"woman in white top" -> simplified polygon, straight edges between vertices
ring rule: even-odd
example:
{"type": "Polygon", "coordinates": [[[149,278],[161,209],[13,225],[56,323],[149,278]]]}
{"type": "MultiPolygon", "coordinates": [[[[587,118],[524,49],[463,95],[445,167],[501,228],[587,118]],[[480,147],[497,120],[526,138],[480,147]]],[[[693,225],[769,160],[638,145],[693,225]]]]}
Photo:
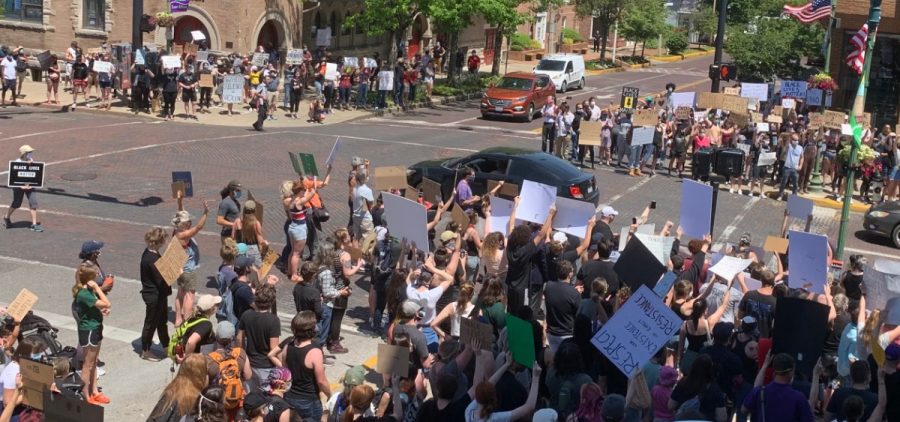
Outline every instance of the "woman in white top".
{"type": "Polygon", "coordinates": [[[569,140],[572,133],[572,126],[574,119],[574,113],[570,112],[570,108],[567,102],[563,102],[560,106],[556,121],[556,129],[557,131],[554,145],[553,154],[565,159],[569,156],[568,151],[571,147],[569,140]]]}
{"type": "Polygon", "coordinates": [[[508,263],[505,251],[506,239],[502,232],[496,231],[492,232],[491,221],[491,215],[492,211],[490,203],[483,207],[484,219],[484,235],[481,248],[480,264],[483,269],[485,279],[492,277],[496,277],[501,280],[505,280],[506,275],[508,268],[508,263]]]}
{"type": "Polygon", "coordinates": [[[446,339],[446,333],[439,327],[447,317],[451,318],[451,324],[450,335],[454,338],[459,338],[460,334],[460,322],[461,318],[470,316],[476,306],[471,302],[474,295],[474,284],[466,282],[460,286],[459,293],[459,298],[457,302],[450,306],[445,306],[437,316],[433,320],[430,325],[437,334],[442,342],[446,339]]]}

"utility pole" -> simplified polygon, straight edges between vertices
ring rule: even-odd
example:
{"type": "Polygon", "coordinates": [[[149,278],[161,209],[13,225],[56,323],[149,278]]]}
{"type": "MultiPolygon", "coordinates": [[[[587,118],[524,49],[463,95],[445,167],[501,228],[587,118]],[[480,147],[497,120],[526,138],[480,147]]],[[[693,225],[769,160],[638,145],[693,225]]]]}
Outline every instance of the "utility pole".
{"type": "Polygon", "coordinates": [[[824,53],[825,59],[824,72],[830,72],[831,56],[831,44],[832,30],[835,24],[835,16],[836,6],[837,0],[831,0],[831,5],[830,16],[828,22],[828,27],[826,31],[825,40],[823,44],[824,53]]]}
{"type": "MultiPolygon", "coordinates": [[[[824,143],[817,144],[817,152],[811,176],[809,188],[811,192],[822,192],[824,186],[821,174],[822,156],[825,147],[824,143]]],[[[835,24],[835,13],[837,0],[831,0],[831,7],[828,25],[823,46],[825,60],[824,69],[825,73],[830,71],[831,57],[831,45],[832,31],[835,24]]],[[[823,102],[822,109],[825,107],[823,102]]]]}
{"type": "MultiPolygon", "coordinates": [[[[718,4],[719,8],[718,13],[718,22],[716,40],[715,46],[714,63],[721,66],[723,55],[723,48],[726,24],[727,0],[721,0],[718,4]]],[[[716,72],[712,79],[711,92],[719,93],[720,89],[720,72],[716,72]]]]}
{"type": "Polygon", "coordinates": [[[133,5],[132,16],[132,52],[143,48],[143,34],[141,30],[141,24],[143,13],[143,0],[132,0],[133,5]]]}
{"type": "MultiPolygon", "coordinates": [[[[876,40],[878,26],[881,18],[881,0],[870,0],[868,24],[869,35],[867,41],[863,71],[853,105],[851,119],[855,122],[855,116],[863,115],[872,59],[876,40]]],[[[837,248],[834,255],[836,259],[842,259],[846,238],[846,234],[855,180],[855,173],[852,165],[850,165],[847,177],[841,217],[837,248]]],[[[861,141],[855,135],[852,143],[849,164],[856,162],[861,141]]]]}

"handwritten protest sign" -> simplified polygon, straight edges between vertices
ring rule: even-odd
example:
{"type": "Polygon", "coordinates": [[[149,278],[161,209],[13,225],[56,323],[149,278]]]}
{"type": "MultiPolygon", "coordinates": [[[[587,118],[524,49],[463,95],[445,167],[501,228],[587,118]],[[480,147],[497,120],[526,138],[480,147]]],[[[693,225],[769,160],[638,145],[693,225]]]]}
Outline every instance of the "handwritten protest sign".
{"type": "Polygon", "coordinates": [[[811,200],[795,195],[790,195],[788,199],[787,208],[788,215],[796,218],[807,219],[812,213],[814,205],[811,200]]]}
{"type": "Polygon", "coordinates": [[[23,288],[7,308],[6,312],[8,316],[12,317],[14,321],[21,322],[22,320],[38,301],[38,297],[33,293],[27,289],[23,288]]]}
{"type": "Polygon", "coordinates": [[[588,220],[596,214],[595,206],[590,202],[567,198],[557,197],[556,202],[557,214],[554,216],[553,227],[562,232],[567,233],[582,239],[586,236],[588,220]]]}
{"type": "Polygon", "coordinates": [[[94,72],[101,73],[112,73],[114,68],[112,63],[105,61],[94,61],[92,69],[94,72]]]}
{"type": "Polygon", "coordinates": [[[670,99],[671,107],[675,108],[684,107],[693,108],[695,105],[696,96],[696,92],[677,92],[670,95],[670,99]]]}
{"type": "Polygon", "coordinates": [[[724,94],[729,95],[733,95],[740,96],[741,88],[739,87],[725,87],[723,91],[724,94]]]}
{"type": "Polygon", "coordinates": [[[467,345],[471,345],[473,340],[479,340],[481,350],[491,350],[494,341],[493,338],[492,326],[488,324],[482,323],[475,319],[464,316],[460,319],[460,342],[467,345]]]}
{"type": "Polygon", "coordinates": [[[22,377],[22,381],[24,388],[24,399],[23,404],[39,410],[44,410],[44,391],[49,390],[54,380],[54,373],[53,366],[28,359],[19,359],[19,371],[22,377]]]}
{"type": "Polygon", "coordinates": [[[767,117],[766,121],[770,123],[779,123],[777,124],[783,123],[783,119],[781,115],[779,114],[770,113],[767,117]]]}
{"type": "Polygon", "coordinates": [[[266,65],[269,57],[267,53],[257,52],[252,55],[252,65],[260,68],[266,65]]]}
{"type": "Polygon", "coordinates": [[[750,121],[750,116],[746,113],[731,112],[726,121],[731,122],[732,125],[739,128],[748,125],[750,121]]]}
{"type": "Polygon", "coordinates": [[[823,126],[830,129],[840,129],[841,125],[845,123],[846,115],[845,113],[834,111],[828,110],[824,112],[824,121],[823,126]]]}
{"type": "Polygon", "coordinates": [[[817,112],[811,112],[808,114],[809,120],[809,129],[818,129],[824,126],[824,117],[823,113],[817,112]]]}
{"type": "Polygon", "coordinates": [[[286,57],[286,65],[298,65],[303,64],[303,50],[296,49],[288,50],[286,57]]]}
{"type": "Polygon", "coordinates": [[[433,201],[436,205],[442,202],[443,195],[442,194],[441,185],[433,180],[427,178],[423,178],[421,185],[424,197],[427,201],[433,201]]]}
{"type": "Polygon", "coordinates": [[[761,102],[767,101],[768,97],[768,84],[764,83],[741,83],[741,97],[748,98],[753,98],[757,99],[761,102]]]}
{"type": "Polygon", "coordinates": [[[270,249],[266,254],[262,261],[259,271],[258,278],[263,279],[267,276],[275,262],[277,262],[281,255],[270,249]]]}
{"type": "Polygon", "coordinates": [[[805,99],[807,92],[807,82],[803,81],[783,80],[781,83],[781,94],[782,98],[786,98],[805,99]]]}
{"type": "Polygon", "coordinates": [[[517,218],[526,221],[542,224],[545,222],[550,208],[555,202],[557,194],[557,187],[534,182],[526,179],[523,183],[520,195],[521,199],[517,213],[517,218]]]}
{"type": "Polygon", "coordinates": [[[214,85],[213,78],[212,74],[206,73],[202,73],[200,74],[199,83],[199,87],[204,88],[212,88],[214,85]]]}
{"type": "MultiPolygon", "coordinates": [[[[765,133],[770,131],[771,129],[770,124],[768,123],[756,123],[756,126],[757,132],[761,133],[765,133]]],[[[749,154],[749,148],[746,152],[749,154]]]]}
{"type": "Polygon", "coordinates": [[[680,220],[683,232],[689,236],[700,239],[706,235],[711,233],[712,210],[712,187],[689,179],[683,179],[681,202],[681,211],[680,220]]]}
{"type": "Polygon", "coordinates": [[[828,271],[827,252],[829,247],[827,237],[821,235],[799,231],[789,231],[788,255],[791,284],[800,287],[811,283],[811,291],[823,293],[828,271]]]}
{"type": "Polygon", "coordinates": [[[183,247],[177,238],[173,238],[169,243],[164,253],[154,264],[157,269],[168,285],[174,284],[188,259],[188,257],[183,247]]]}
{"type": "Polygon", "coordinates": [[[632,146],[636,146],[650,144],[653,142],[655,131],[655,127],[637,127],[633,129],[632,142],[632,146]]]}
{"type": "Polygon", "coordinates": [[[683,322],[655,293],[645,286],[641,286],[629,299],[597,333],[591,340],[592,344],[618,368],[629,379],[654,355],[665,345],[680,328],[683,322]]]}
{"type": "Polygon", "coordinates": [[[812,106],[821,106],[823,102],[823,90],[819,89],[812,88],[807,90],[805,100],[806,98],[807,105],[812,106]]]}
{"type": "Polygon", "coordinates": [[[597,121],[582,121],[580,128],[579,145],[603,146],[600,136],[604,123],[597,121]]]}
{"type": "Polygon", "coordinates": [[[866,128],[870,128],[872,127],[871,120],[871,113],[864,113],[861,115],[857,115],[856,118],[857,123],[863,127],[864,129],[866,128]]]}
{"type": "Polygon", "coordinates": [[[163,68],[168,69],[173,69],[181,67],[181,61],[179,56],[167,55],[169,56],[163,56],[160,58],[162,63],[163,68]]]}
{"type": "Polygon", "coordinates": [[[696,107],[702,109],[711,109],[718,108],[719,102],[718,103],[719,94],[715,93],[705,92],[699,92],[696,98],[696,107]]]}
{"type": "Polygon", "coordinates": [[[196,60],[201,63],[203,62],[207,62],[209,58],[209,51],[206,50],[196,51],[196,60]]]}
{"type": "Polygon", "coordinates": [[[385,211],[383,218],[386,219],[392,236],[401,239],[405,238],[411,243],[416,245],[417,249],[424,250],[428,250],[429,241],[427,227],[427,212],[425,208],[416,202],[384,191],[382,195],[385,211]]]}
{"type": "Polygon", "coordinates": [[[397,375],[403,377],[408,376],[410,352],[408,347],[397,346],[384,343],[380,343],[377,347],[377,355],[376,372],[386,375],[397,375]]]}
{"type": "Polygon", "coordinates": [[[398,189],[407,185],[406,168],[399,166],[390,166],[388,167],[378,167],[374,168],[375,188],[380,191],[386,191],[392,188],[398,189]]]}
{"type": "Polygon", "coordinates": [[[659,112],[655,109],[640,109],[636,110],[632,118],[634,126],[654,126],[658,123],[659,119],[659,112]]]}
{"type": "Polygon", "coordinates": [[[747,98],[735,96],[726,95],[722,95],[720,100],[721,102],[720,107],[717,108],[735,113],[746,114],[748,109],[749,102],[747,98]]]}
{"type": "MultiPolygon", "coordinates": [[[[625,226],[621,228],[618,247],[619,252],[625,249],[628,242],[630,238],[630,226],[625,226]]],[[[655,230],[655,224],[645,224],[637,226],[635,233],[654,234],[655,230]]]]}
{"type": "Polygon", "coordinates": [[[227,75],[223,77],[222,88],[223,86],[222,95],[223,102],[227,104],[238,104],[242,102],[243,90],[245,80],[242,75],[227,75]]]}
{"type": "Polygon", "coordinates": [[[753,111],[749,112],[750,122],[755,123],[760,123],[764,122],[763,116],[762,113],[756,112],[751,112],[753,111]]]}
{"type": "Polygon", "coordinates": [[[340,149],[342,144],[339,136],[335,141],[331,150],[325,162],[326,166],[332,166],[340,149]]]}
{"type": "Polygon", "coordinates": [[[677,120],[689,120],[692,115],[693,111],[692,107],[680,106],[675,109],[674,115],[677,120]]]}
{"type": "Polygon", "coordinates": [[[535,355],[534,340],[532,324],[512,315],[508,314],[506,318],[507,326],[507,338],[508,348],[512,354],[514,361],[528,368],[532,368],[535,360],[535,355]]]}
{"type": "Polygon", "coordinates": [[[777,157],[775,152],[762,152],[757,162],[757,166],[766,166],[773,165],[776,161],[777,157]]]}
{"type": "Polygon", "coordinates": [[[660,264],[667,265],[672,247],[674,243],[675,238],[670,236],[662,236],[649,233],[643,233],[637,232],[633,235],[650,251],[660,264]]]}
{"type": "Polygon", "coordinates": [[[709,271],[728,281],[732,280],[736,274],[743,272],[753,261],[749,259],[741,259],[736,257],[724,256],[716,264],[709,268],[709,271]]]}

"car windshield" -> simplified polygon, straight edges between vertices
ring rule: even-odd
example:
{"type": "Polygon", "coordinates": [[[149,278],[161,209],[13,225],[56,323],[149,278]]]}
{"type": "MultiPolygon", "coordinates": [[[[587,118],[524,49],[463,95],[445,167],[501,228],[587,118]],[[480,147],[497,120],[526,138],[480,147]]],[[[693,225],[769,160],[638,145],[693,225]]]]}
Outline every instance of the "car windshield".
{"type": "Polygon", "coordinates": [[[566,62],[556,60],[542,59],[537,66],[535,70],[548,71],[562,71],[565,67],[566,62]]]}
{"type": "Polygon", "coordinates": [[[531,79],[517,78],[513,78],[503,77],[496,86],[497,88],[526,91],[531,89],[533,82],[531,79]]]}

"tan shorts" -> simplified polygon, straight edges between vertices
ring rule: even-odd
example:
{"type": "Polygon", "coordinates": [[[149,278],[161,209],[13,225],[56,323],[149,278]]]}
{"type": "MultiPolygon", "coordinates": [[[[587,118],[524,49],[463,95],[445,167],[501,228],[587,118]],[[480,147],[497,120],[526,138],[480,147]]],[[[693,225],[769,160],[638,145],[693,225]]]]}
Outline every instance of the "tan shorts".
{"type": "Polygon", "coordinates": [[[278,96],[277,92],[269,92],[267,96],[267,101],[268,101],[270,105],[274,105],[277,101],[278,96]]]}
{"type": "Polygon", "coordinates": [[[189,292],[195,292],[197,287],[198,281],[198,275],[194,272],[184,272],[177,280],[177,286],[182,290],[189,292]]]}

